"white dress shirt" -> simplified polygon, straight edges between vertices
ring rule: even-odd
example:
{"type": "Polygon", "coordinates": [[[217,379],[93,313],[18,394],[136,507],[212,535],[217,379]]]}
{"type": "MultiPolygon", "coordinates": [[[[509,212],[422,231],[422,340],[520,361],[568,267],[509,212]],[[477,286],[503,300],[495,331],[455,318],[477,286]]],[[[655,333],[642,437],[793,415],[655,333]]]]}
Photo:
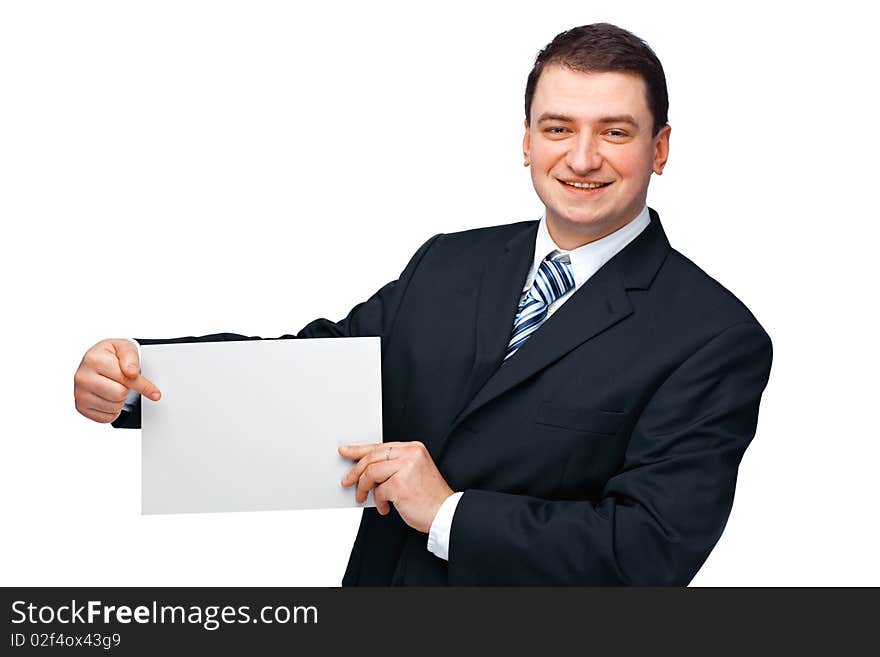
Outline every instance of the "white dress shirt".
{"type": "MultiPolygon", "coordinates": [[[[570,261],[575,284],[572,289],[552,302],[548,308],[548,318],[556,311],[589,279],[606,263],[641,233],[650,223],[648,208],[646,206],[635,219],[613,233],[571,251],[560,249],[553,241],[546,226],[546,217],[542,217],[539,224],[536,239],[533,263],[524,283],[523,292],[528,291],[532,286],[540,264],[549,255],[566,254],[570,261]]],[[[440,507],[430,528],[427,548],[438,557],[448,561],[450,533],[454,513],[463,492],[456,492],[449,496],[440,507]]]]}

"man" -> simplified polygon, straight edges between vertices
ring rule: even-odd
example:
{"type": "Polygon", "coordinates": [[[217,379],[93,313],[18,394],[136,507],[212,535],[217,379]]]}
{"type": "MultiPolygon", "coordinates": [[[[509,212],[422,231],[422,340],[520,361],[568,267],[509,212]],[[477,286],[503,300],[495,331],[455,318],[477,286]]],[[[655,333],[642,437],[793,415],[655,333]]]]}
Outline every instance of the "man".
{"type": "MultiPolygon", "coordinates": [[[[662,173],[669,153],[666,82],[661,64],[645,42],[613,25],[595,24],[561,33],[539,54],[526,87],[524,160],[546,212],[542,220],[436,236],[420,247],[397,281],[390,283],[338,323],[317,319],[293,337],[382,336],[384,444],[340,449],[355,464],[341,485],[356,487],[359,502],[373,489],[377,506],[364,512],[343,585],[684,585],[694,576],[721,534],[732,504],[737,467],[756,427],[759,400],[769,375],[772,344],[756,320],[736,298],[669,246],[657,214],[645,206],[650,175],[662,173]]],[[[137,350],[128,340],[107,340],[88,350],[75,377],[76,407],[87,417],[121,427],[139,427],[139,393],[158,398],[155,386],[138,374],[137,350]],[[132,406],[119,413],[130,389],[132,406]]],[[[163,341],[248,339],[234,334],[163,341]]]]}

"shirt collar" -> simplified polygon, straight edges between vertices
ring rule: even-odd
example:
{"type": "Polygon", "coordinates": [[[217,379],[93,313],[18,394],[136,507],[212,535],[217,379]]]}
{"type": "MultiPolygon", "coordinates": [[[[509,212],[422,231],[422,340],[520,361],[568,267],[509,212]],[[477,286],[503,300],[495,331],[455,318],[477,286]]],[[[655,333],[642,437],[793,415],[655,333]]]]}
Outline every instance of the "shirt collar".
{"type": "Polygon", "coordinates": [[[600,239],[569,251],[561,249],[554,243],[547,228],[545,215],[540,220],[536,238],[533,264],[522,291],[528,290],[532,285],[541,262],[549,255],[567,254],[570,260],[576,289],[585,282],[609,260],[639,235],[650,222],[649,212],[646,205],[636,218],[614,232],[600,239]]]}

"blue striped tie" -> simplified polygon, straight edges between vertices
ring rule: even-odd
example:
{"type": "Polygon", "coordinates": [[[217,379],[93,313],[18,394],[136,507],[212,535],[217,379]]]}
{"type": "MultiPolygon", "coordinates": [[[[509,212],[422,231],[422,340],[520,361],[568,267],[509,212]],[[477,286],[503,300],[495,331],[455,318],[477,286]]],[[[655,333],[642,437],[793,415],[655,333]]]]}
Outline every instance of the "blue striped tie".
{"type": "Polygon", "coordinates": [[[575,284],[570,261],[563,255],[557,255],[555,259],[547,258],[542,261],[531,288],[523,293],[514,322],[512,336],[509,342],[505,360],[514,354],[519,348],[541,325],[547,319],[549,306],[557,299],[573,288],[575,284]]]}

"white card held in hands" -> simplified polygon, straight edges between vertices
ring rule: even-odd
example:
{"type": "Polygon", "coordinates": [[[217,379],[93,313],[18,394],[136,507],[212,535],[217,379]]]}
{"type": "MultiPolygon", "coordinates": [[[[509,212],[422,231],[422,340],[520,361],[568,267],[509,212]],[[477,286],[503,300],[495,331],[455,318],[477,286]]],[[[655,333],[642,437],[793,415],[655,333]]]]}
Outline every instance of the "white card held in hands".
{"type": "Polygon", "coordinates": [[[336,449],[342,445],[382,442],[380,338],[289,339],[145,345],[141,347],[141,372],[162,390],[161,402],[142,400],[142,513],[167,513],[249,511],[374,506],[372,493],[364,505],[355,503],[355,488],[343,488],[339,481],[355,464],[339,455],[336,449]]]}

